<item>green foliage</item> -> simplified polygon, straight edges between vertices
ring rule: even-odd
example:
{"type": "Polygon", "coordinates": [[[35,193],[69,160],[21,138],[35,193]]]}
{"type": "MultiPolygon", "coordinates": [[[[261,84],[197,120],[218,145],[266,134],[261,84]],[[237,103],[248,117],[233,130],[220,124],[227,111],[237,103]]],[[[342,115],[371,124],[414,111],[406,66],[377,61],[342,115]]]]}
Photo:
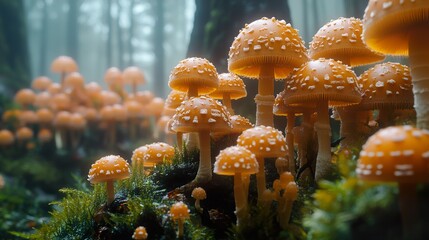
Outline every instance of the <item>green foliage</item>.
{"type": "Polygon", "coordinates": [[[374,239],[383,235],[385,239],[396,239],[400,234],[398,231],[400,228],[398,216],[398,210],[395,205],[394,197],[396,193],[396,188],[391,185],[377,185],[361,181],[356,176],[354,172],[356,162],[357,154],[346,155],[342,153],[334,158],[337,163],[339,172],[342,176],[341,179],[334,181],[323,181],[319,183],[319,188],[313,196],[314,200],[312,203],[308,202],[309,208],[313,209],[312,214],[307,217],[304,221],[304,225],[308,228],[308,239],[374,239]]]}
{"type": "MultiPolygon", "coordinates": [[[[61,200],[53,203],[56,209],[52,212],[51,221],[45,224],[33,234],[26,238],[31,239],[130,239],[133,232],[136,227],[141,225],[146,227],[150,239],[174,239],[176,225],[172,223],[168,216],[169,207],[174,201],[162,197],[167,193],[155,185],[151,176],[147,176],[140,171],[133,170],[132,175],[129,179],[124,180],[117,183],[115,189],[116,193],[115,200],[108,206],[105,204],[106,200],[106,193],[104,184],[96,184],[93,190],[89,188],[81,182],[77,184],[82,189],[62,189],[61,192],[66,196],[61,200]]],[[[210,239],[212,235],[210,231],[199,224],[196,217],[192,216],[190,221],[185,225],[185,234],[184,239],[210,239]]]]}

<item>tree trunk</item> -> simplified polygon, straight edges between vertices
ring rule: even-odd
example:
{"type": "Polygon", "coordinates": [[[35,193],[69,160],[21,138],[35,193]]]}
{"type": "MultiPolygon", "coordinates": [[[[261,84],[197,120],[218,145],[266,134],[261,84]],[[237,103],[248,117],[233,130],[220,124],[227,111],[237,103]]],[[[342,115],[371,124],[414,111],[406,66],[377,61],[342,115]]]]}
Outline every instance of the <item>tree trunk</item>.
{"type": "Polygon", "coordinates": [[[79,47],[78,49],[79,43],[79,25],[78,21],[79,13],[79,0],[69,0],[68,25],[67,23],[68,28],[67,35],[67,51],[69,56],[73,58],[76,62],[79,62],[78,57],[79,47]]]}
{"type": "Polygon", "coordinates": [[[117,56],[118,61],[118,65],[120,69],[123,69],[124,67],[124,63],[123,59],[124,53],[124,45],[122,29],[120,24],[121,16],[122,9],[121,0],[117,0],[116,2],[117,6],[117,17],[116,26],[117,30],[116,32],[118,51],[118,58],[117,56]]]}
{"type": "Polygon", "coordinates": [[[43,9],[42,11],[43,13],[41,25],[40,44],[39,60],[39,64],[38,75],[44,75],[44,74],[47,70],[47,57],[48,29],[48,9],[47,5],[46,0],[42,0],[43,9]]]}
{"type": "Polygon", "coordinates": [[[111,67],[112,65],[112,44],[113,32],[112,21],[111,12],[112,4],[112,0],[107,0],[106,13],[106,22],[108,31],[107,35],[106,52],[106,63],[107,67],[111,67]]]}
{"type": "Polygon", "coordinates": [[[164,72],[165,72],[164,68],[165,62],[164,39],[164,1],[154,0],[155,14],[155,20],[154,44],[155,59],[154,68],[154,78],[155,82],[154,87],[155,94],[158,96],[165,96],[165,88],[164,90],[165,83],[164,78],[165,80],[164,72]]]}
{"type": "Polygon", "coordinates": [[[129,56],[128,65],[130,66],[134,65],[134,60],[133,56],[134,50],[132,42],[134,35],[134,16],[133,11],[135,4],[135,0],[131,0],[130,2],[129,13],[128,11],[130,24],[128,31],[128,50],[129,56]]]}

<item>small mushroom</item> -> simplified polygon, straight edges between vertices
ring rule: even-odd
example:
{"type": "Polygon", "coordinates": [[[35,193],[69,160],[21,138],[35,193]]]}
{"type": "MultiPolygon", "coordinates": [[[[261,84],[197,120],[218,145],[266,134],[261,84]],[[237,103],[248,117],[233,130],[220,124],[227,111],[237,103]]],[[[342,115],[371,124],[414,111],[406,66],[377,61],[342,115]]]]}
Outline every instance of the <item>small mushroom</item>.
{"type": "Polygon", "coordinates": [[[141,172],[143,171],[144,167],[154,168],[158,164],[165,162],[171,162],[173,157],[174,157],[175,151],[174,147],[173,147],[168,144],[161,142],[156,143],[148,144],[138,148],[133,151],[132,159],[132,166],[136,168],[141,172]]]}
{"type": "Polygon", "coordinates": [[[207,195],[206,196],[206,191],[202,188],[200,187],[196,187],[198,188],[194,188],[191,194],[191,195],[195,200],[195,209],[202,214],[203,210],[200,205],[200,201],[206,199],[207,195]]]}
{"type": "Polygon", "coordinates": [[[14,101],[19,104],[24,108],[22,109],[28,109],[29,107],[29,106],[33,105],[36,97],[36,94],[30,89],[20,89],[15,95],[14,101]]]}
{"type": "Polygon", "coordinates": [[[186,204],[181,201],[172,205],[170,209],[169,214],[173,221],[178,223],[178,226],[177,237],[180,238],[183,236],[184,221],[190,218],[189,212],[190,212],[186,204]]]}
{"type": "Polygon", "coordinates": [[[53,137],[52,131],[46,128],[41,128],[43,129],[39,130],[37,137],[39,141],[43,144],[47,143],[51,141],[53,137]]]}
{"type": "Polygon", "coordinates": [[[107,196],[107,203],[110,204],[114,199],[115,194],[114,189],[114,181],[121,180],[129,178],[130,174],[130,170],[129,165],[126,160],[119,156],[112,155],[108,155],[99,159],[95,163],[91,165],[91,169],[89,170],[88,179],[92,184],[97,183],[106,182],[107,196]]]}
{"type": "Polygon", "coordinates": [[[123,80],[124,78],[124,83],[131,85],[132,89],[132,93],[135,94],[137,93],[137,87],[139,84],[141,85],[145,84],[146,80],[145,80],[143,72],[137,67],[135,66],[132,66],[125,68],[122,74],[123,80]]]}
{"type": "Polygon", "coordinates": [[[34,90],[43,91],[47,90],[52,83],[51,79],[45,76],[41,76],[36,78],[32,81],[32,85],[31,85],[34,90]]]}
{"type": "Polygon", "coordinates": [[[222,99],[222,102],[228,110],[231,115],[235,114],[231,104],[231,100],[239,99],[247,96],[247,92],[243,80],[236,75],[231,73],[223,73],[219,75],[219,87],[213,92],[208,95],[215,99],[222,99]]]}
{"type": "Polygon", "coordinates": [[[6,129],[2,129],[1,131],[0,129],[0,147],[5,147],[10,145],[14,143],[15,139],[15,138],[12,132],[6,129]]]}
{"type": "Polygon", "coordinates": [[[26,127],[22,127],[18,129],[17,128],[16,134],[16,138],[18,142],[24,143],[32,139],[33,137],[33,132],[30,128],[26,127]]]}
{"type": "Polygon", "coordinates": [[[133,239],[138,240],[146,240],[148,236],[147,232],[145,227],[141,226],[140,226],[136,228],[132,236],[133,239]]]}
{"type": "Polygon", "coordinates": [[[258,162],[255,156],[256,155],[244,147],[240,146],[233,146],[222,150],[216,158],[216,162],[214,164],[214,173],[219,175],[234,176],[234,194],[236,209],[235,213],[237,217],[237,226],[240,227],[244,221],[248,220],[248,202],[246,192],[242,180],[242,175],[249,175],[257,173],[259,169],[258,162]]]}
{"type": "Polygon", "coordinates": [[[41,127],[49,127],[52,125],[54,117],[54,114],[49,109],[45,108],[41,108],[36,111],[37,118],[39,123],[41,127]]]}
{"type": "Polygon", "coordinates": [[[78,71],[78,67],[75,61],[71,57],[65,56],[60,56],[53,60],[53,62],[51,64],[51,70],[52,72],[61,74],[61,85],[63,84],[66,76],[66,74],[78,71]]]}

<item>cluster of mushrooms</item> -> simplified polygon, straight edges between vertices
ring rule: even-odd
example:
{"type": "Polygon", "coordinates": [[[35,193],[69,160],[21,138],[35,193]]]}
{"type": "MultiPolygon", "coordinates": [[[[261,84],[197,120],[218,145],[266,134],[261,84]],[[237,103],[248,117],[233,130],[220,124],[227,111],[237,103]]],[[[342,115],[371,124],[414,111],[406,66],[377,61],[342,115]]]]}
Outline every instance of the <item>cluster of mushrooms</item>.
{"type": "MultiPolygon", "coordinates": [[[[56,146],[60,149],[68,147],[75,149],[81,145],[85,131],[92,131],[91,134],[101,134],[108,148],[113,148],[117,145],[119,132],[128,140],[135,141],[142,136],[148,135],[151,128],[159,122],[164,110],[164,99],[157,97],[150,91],[138,91],[138,85],[143,85],[146,81],[142,71],[135,66],[127,67],[122,71],[114,67],[107,69],[104,78],[109,89],[103,89],[97,82],[90,82],[86,83],[84,78],[78,71],[78,65],[71,57],[61,56],[52,61],[51,71],[61,75],[61,83],[56,83],[47,77],[43,76],[33,79],[31,88],[21,89],[16,93],[14,101],[20,108],[4,111],[0,134],[0,147],[7,147],[15,143],[24,145],[35,138],[43,145],[55,140],[56,146]],[[130,92],[125,91],[129,84],[130,92]]],[[[159,138],[158,131],[154,131],[155,139],[159,138]]]]}

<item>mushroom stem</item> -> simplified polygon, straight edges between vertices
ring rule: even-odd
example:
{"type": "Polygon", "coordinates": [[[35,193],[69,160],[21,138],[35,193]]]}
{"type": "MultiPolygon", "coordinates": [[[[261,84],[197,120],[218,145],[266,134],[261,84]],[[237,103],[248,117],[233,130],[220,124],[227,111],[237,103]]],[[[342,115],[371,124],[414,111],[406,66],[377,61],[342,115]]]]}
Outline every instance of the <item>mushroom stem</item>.
{"type": "Polygon", "coordinates": [[[196,176],[195,181],[199,183],[205,183],[210,181],[212,177],[212,170],[211,155],[210,136],[210,132],[208,131],[201,131],[200,133],[199,131],[200,151],[200,159],[198,171],[196,176]]]}
{"type": "Polygon", "coordinates": [[[315,124],[315,131],[317,132],[318,142],[318,150],[316,166],[315,177],[316,181],[322,180],[328,176],[330,172],[331,168],[331,143],[330,139],[331,131],[329,119],[329,109],[327,101],[321,101],[318,105],[317,114],[318,112],[317,121],[315,124]]]}
{"type": "Polygon", "coordinates": [[[133,118],[130,119],[129,124],[129,130],[130,138],[133,142],[134,141],[136,140],[137,132],[137,127],[138,119],[133,117],[133,118]]]}
{"type": "Polygon", "coordinates": [[[236,209],[235,213],[237,218],[237,226],[239,229],[242,225],[244,221],[245,222],[248,216],[247,209],[247,198],[244,191],[243,186],[242,177],[244,176],[240,173],[235,173],[234,178],[234,193],[236,209]]]}
{"type": "Polygon", "coordinates": [[[133,81],[132,84],[132,91],[134,95],[135,96],[136,96],[137,90],[137,86],[138,86],[136,81],[133,81]]]}
{"type": "Polygon", "coordinates": [[[289,170],[293,176],[296,176],[296,163],[294,155],[294,140],[293,129],[295,125],[295,113],[291,112],[289,112],[287,116],[286,138],[286,141],[289,153],[289,170]]]}
{"type": "Polygon", "coordinates": [[[242,179],[244,195],[245,195],[246,199],[246,201],[249,194],[250,177],[250,175],[248,174],[244,174],[243,176],[242,174],[242,179]]]}
{"type": "Polygon", "coordinates": [[[60,78],[61,87],[64,88],[64,81],[66,76],[66,72],[61,72],[61,80],[60,78]]]}
{"type": "Polygon", "coordinates": [[[410,33],[409,48],[409,57],[410,67],[413,85],[414,101],[414,106],[416,110],[417,116],[417,127],[421,129],[429,129],[429,48],[426,47],[429,41],[429,31],[426,27],[422,27],[415,30],[410,33]]]}
{"type": "Polygon", "coordinates": [[[181,132],[177,132],[176,135],[177,147],[180,153],[181,151],[182,153],[183,147],[183,133],[181,132]]]}
{"type": "Polygon", "coordinates": [[[202,210],[200,203],[200,199],[196,199],[195,202],[195,208],[198,212],[202,213],[203,212],[203,208],[202,210]]]}
{"type": "MultiPolygon", "coordinates": [[[[308,150],[312,133],[313,133],[313,126],[311,118],[312,113],[310,112],[304,112],[303,114],[302,131],[302,136],[300,137],[300,141],[298,144],[298,159],[299,167],[302,168],[308,164],[308,157],[307,159],[308,150]]],[[[306,179],[311,175],[310,173],[310,169],[306,168],[302,173],[300,177],[302,179],[306,179]]]]}
{"type": "Polygon", "coordinates": [[[198,88],[193,86],[189,86],[187,94],[187,98],[190,99],[192,97],[198,97],[198,88]]]}
{"type": "Polygon", "coordinates": [[[227,109],[231,115],[234,115],[235,114],[233,109],[232,106],[230,95],[229,93],[223,93],[223,97],[222,101],[224,105],[227,109]]]}
{"type": "Polygon", "coordinates": [[[256,126],[262,125],[267,126],[273,126],[273,113],[274,95],[273,97],[274,91],[274,66],[269,64],[261,65],[260,69],[258,87],[258,93],[255,98],[255,102],[257,105],[256,126]]]}
{"type": "Polygon", "coordinates": [[[178,238],[180,238],[184,235],[183,234],[184,230],[183,232],[184,226],[183,228],[184,224],[184,220],[181,218],[180,218],[177,220],[178,224],[178,233],[177,231],[178,238]]]}
{"type": "Polygon", "coordinates": [[[114,182],[112,181],[107,181],[106,183],[107,199],[107,203],[108,205],[114,201],[115,192],[114,191],[114,182]]]}
{"type": "Polygon", "coordinates": [[[258,204],[261,204],[263,201],[263,195],[265,191],[266,187],[265,170],[264,158],[260,157],[257,158],[257,159],[259,166],[259,170],[256,174],[257,185],[258,199],[258,204]]]}
{"type": "Polygon", "coordinates": [[[403,232],[404,239],[416,239],[420,238],[416,235],[416,228],[416,220],[418,216],[418,203],[416,189],[416,184],[412,183],[398,183],[399,191],[399,202],[401,214],[402,218],[403,232]]]}
{"type": "Polygon", "coordinates": [[[341,142],[341,148],[348,147],[354,147],[361,146],[367,137],[368,131],[369,131],[368,124],[370,117],[371,111],[357,111],[347,110],[343,108],[337,108],[337,110],[341,120],[340,134],[341,138],[345,138],[341,142]]]}

